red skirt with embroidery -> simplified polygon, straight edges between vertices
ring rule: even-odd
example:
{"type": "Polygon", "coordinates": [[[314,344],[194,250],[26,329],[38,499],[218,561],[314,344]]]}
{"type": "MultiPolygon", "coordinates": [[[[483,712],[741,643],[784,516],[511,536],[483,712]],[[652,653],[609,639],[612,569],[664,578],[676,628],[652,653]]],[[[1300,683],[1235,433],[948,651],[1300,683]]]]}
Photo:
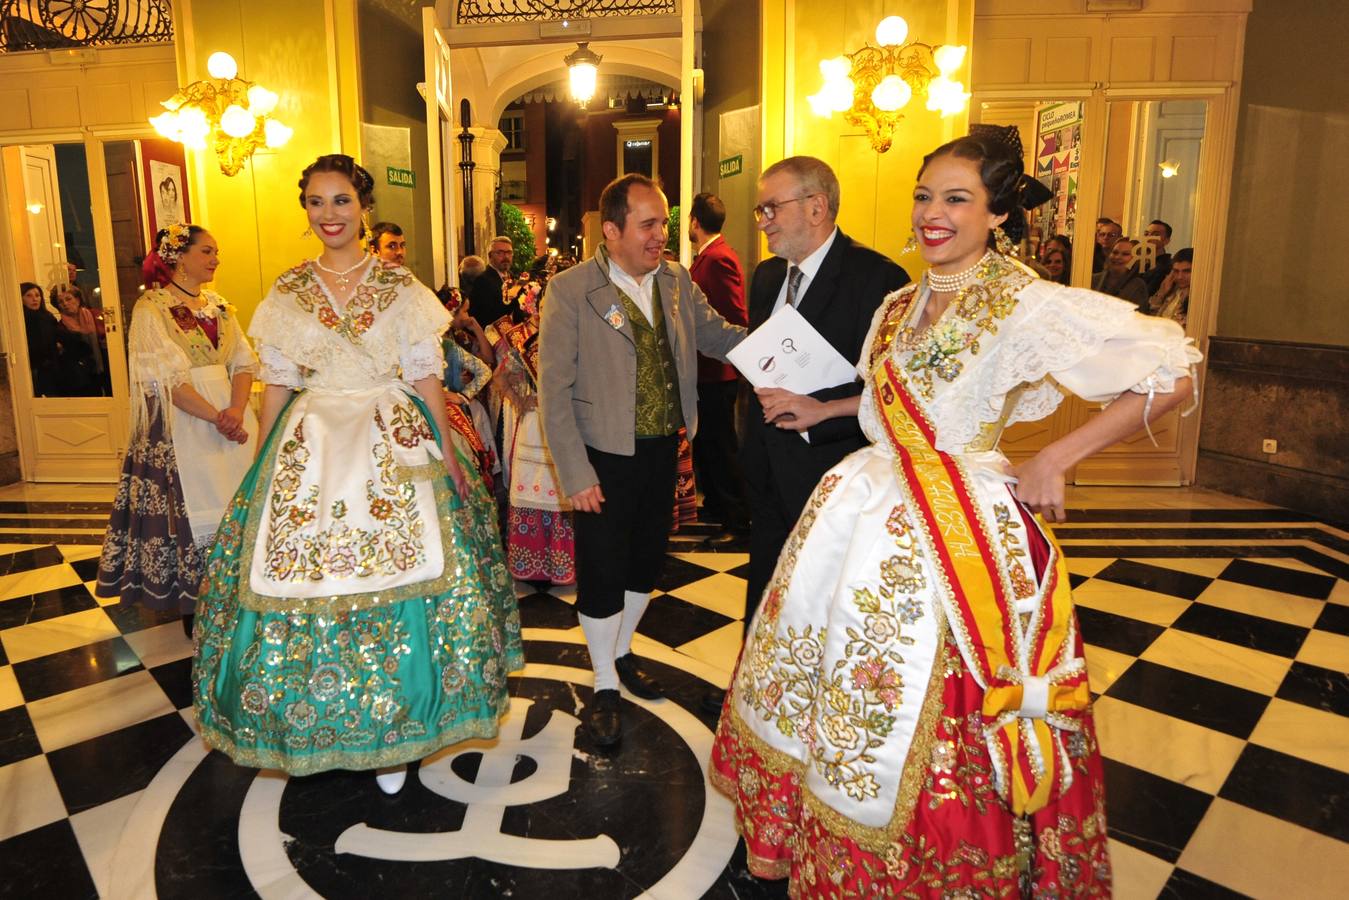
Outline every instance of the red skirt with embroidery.
{"type": "Polygon", "coordinates": [[[511,506],[508,512],[507,560],[511,576],[520,581],[547,581],[557,586],[575,583],[575,539],[571,512],[557,511],[511,506]]]}
{"type": "MultiPolygon", "coordinates": [[[[948,637],[938,664],[946,666],[939,714],[908,823],[884,848],[862,848],[835,816],[833,827],[804,802],[796,768],[772,765],[765,751],[728,705],[723,712],[712,754],[712,781],[735,802],[737,827],[746,842],[750,872],[764,878],[790,878],[790,895],[795,898],[910,898],[958,896],[1012,898],[1021,896],[1023,875],[1036,898],[1110,897],[1111,879],[1105,824],[1102,765],[1090,710],[1082,716],[1082,731],[1064,737],[1072,765],[1073,782],[1067,793],[1033,815],[1019,839],[1013,814],[996,793],[991,762],[981,732],[983,691],[968,671],[955,644],[948,637]]],[[[900,796],[912,796],[901,786],[900,796]]]]}

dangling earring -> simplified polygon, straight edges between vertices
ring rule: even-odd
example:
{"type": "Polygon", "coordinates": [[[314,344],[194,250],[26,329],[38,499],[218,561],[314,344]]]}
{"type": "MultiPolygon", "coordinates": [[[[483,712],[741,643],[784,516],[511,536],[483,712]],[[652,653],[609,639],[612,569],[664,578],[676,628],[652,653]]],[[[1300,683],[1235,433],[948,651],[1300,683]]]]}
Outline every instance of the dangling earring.
{"type": "Polygon", "coordinates": [[[1015,247],[1014,243],[1001,226],[996,226],[993,232],[996,252],[1004,256],[1009,256],[1013,254],[1015,247]]]}
{"type": "Polygon", "coordinates": [[[312,226],[305,229],[300,235],[301,239],[309,238],[313,236],[312,226]]]}
{"type": "Polygon", "coordinates": [[[912,232],[908,240],[902,248],[901,253],[907,254],[910,253],[918,252],[920,248],[916,232],[912,232]]]}

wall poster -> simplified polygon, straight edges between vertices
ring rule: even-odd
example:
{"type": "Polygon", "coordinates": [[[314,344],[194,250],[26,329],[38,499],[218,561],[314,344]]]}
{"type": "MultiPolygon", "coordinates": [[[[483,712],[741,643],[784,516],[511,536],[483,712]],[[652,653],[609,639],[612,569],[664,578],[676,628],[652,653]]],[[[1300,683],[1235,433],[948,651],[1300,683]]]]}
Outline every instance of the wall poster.
{"type": "Polygon", "coordinates": [[[1038,110],[1035,161],[1035,175],[1052,193],[1052,199],[1031,213],[1031,239],[1037,245],[1057,234],[1065,234],[1075,241],[1075,226],[1084,108],[1084,101],[1070,101],[1042,106],[1038,110]]]}
{"type": "Polygon", "coordinates": [[[146,214],[150,243],[159,230],[173,224],[190,222],[190,207],[187,183],[185,177],[185,162],[182,145],[166,140],[142,140],[141,144],[146,214]]]}

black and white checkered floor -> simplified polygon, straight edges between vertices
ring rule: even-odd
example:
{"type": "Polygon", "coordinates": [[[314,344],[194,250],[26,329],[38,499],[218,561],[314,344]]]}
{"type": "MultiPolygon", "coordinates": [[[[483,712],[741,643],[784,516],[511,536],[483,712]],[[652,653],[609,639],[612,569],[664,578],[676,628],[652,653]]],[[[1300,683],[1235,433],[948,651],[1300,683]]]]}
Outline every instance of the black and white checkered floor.
{"type": "MultiPolygon", "coordinates": [[[[498,745],[458,748],[423,763],[401,795],[387,799],[362,772],[293,780],[236,768],[194,738],[189,686],[190,648],[177,620],[94,599],[91,588],[110,489],[105,486],[13,486],[0,496],[0,897],[72,897],[405,896],[782,897],[784,887],[752,880],[734,849],[728,806],[706,787],[703,770],[713,721],[697,707],[707,682],[725,684],[739,647],[745,554],[700,552],[701,527],[678,537],[636,644],[671,689],[668,701],[630,701],[623,750],[608,758],[587,745],[574,717],[588,697],[585,654],[567,591],[520,594],[531,666],[514,682],[513,731],[498,745]]],[[[1349,533],[1300,515],[1194,489],[1079,489],[1072,493],[1070,523],[1057,531],[1069,557],[1107,768],[1108,816],[1118,897],[1341,897],[1349,852],[1349,533]]]]}

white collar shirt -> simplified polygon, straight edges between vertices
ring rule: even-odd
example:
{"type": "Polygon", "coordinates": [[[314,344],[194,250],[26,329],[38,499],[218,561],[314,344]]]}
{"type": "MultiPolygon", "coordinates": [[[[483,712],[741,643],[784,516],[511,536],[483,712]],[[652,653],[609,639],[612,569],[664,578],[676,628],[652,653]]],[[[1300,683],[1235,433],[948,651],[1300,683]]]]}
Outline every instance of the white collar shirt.
{"type": "Polygon", "coordinates": [[[650,325],[654,326],[652,293],[656,271],[648,272],[640,281],[635,279],[619,266],[606,253],[606,259],[609,277],[616,287],[630,298],[638,306],[650,325]]]}
{"type": "MultiPolygon", "coordinates": [[[[794,265],[801,271],[802,276],[796,292],[795,299],[798,307],[839,233],[836,226],[827,239],[814,251],[804,259],[794,265]]],[[[776,300],[771,314],[775,314],[786,305],[787,292],[789,279],[785,278],[776,300]]],[[[789,270],[793,263],[788,259],[789,270]]]]}

